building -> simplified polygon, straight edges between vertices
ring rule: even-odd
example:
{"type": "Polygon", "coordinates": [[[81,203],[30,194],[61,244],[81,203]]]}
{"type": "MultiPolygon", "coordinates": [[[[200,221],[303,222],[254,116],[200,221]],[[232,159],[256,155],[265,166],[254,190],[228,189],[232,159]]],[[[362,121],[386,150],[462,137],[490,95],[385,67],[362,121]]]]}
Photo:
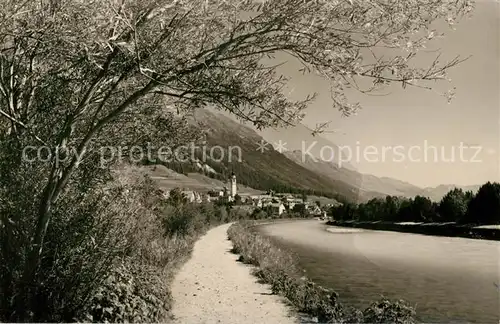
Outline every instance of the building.
{"type": "Polygon", "coordinates": [[[230,194],[232,198],[233,201],[237,193],[237,184],[236,177],[234,173],[233,172],[230,181],[230,194]]]}
{"type": "Polygon", "coordinates": [[[202,197],[200,193],[195,191],[185,190],[187,191],[182,191],[182,193],[186,198],[188,202],[193,203],[200,203],[203,201],[202,197]]]}
{"type": "Polygon", "coordinates": [[[307,206],[309,207],[307,208],[310,213],[315,216],[322,216],[323,214],[323,212],[319,206],[315,205],[311,206],[307,206]]]}
{"type": "Polygon", "coordinates": [[[278,215],[282,215],[286,210],[286,209],[283,203],[271,203],[269,206],[272,212],[278,215]]]}

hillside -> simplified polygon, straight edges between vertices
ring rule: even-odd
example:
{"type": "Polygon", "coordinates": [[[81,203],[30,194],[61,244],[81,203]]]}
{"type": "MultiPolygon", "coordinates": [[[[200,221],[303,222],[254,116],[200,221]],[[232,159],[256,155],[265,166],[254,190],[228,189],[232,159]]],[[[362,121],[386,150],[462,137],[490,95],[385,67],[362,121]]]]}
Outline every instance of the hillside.
{"type": "MultiPolygon", "coordinates": [[[[310,153],[315,156],[322,147],[329,146],[336,154],[340,154],[340,148],[323,137],[311,135],[310,131],[303,125],[288,129],[263,131],[259,133],[253,129],[223,114],[205,109],[198,109],[191,121],[206,132],[205,157],[200,145],[195,155],[195,159],[187,163],[172,162],[165,164],[170,173],[161,171],[161,175],[155,175],[165,188],[180,185],[181,187],[201,189],[223,188],[232,171],[236,174],[241,192],[253,193],[270,190],[297,193],[305,191],[310,195],[344,198],[354,202],[364,202],[373,198],[383,198],[388,195],[395,196],[413,197],[417,195],[427,196],[433,200],[439,200],[450,190],[455,187],[446,185],[424,189],[405,182],[387,177],[379,177],[358,172],[349,163],[343,163],[341,167],[334,162],[328,162],[302,153],[301,149],[311,147],[310,153]],[[287,144],[287,148],[300,147],[292,151],[278,152],[272,146],[280,139],[287,144]],[[267,143],[264,152],[258,150],[260,142],[267,143]]],[[[465,189],[474,191],[475,187],[465,189]]]]}
{"type": "Polygon", "coordinates": [[[303,189],[313,191],[318,195],[341,195],[352,201],[357,201],[359,194],[356,188],[338,180],[326,178],[296,163],[274,149],[269,143],[264,152],[258,150],[259,144],[265,140],[254,131],[254,130],[220,114],[216,114],[205,110],[197,110],[196,118],[205,122],[208,132],[207,137],[208,147],[218,146],[226,149],[226,152],[235,147],[239,147],[241,151],[241,161],[236,161],[233,152],[233,162],[225,158],[219,163],[209,160],[205,162],[224,176],[234,172],[237,176],[240,182],[256,189],[272,189],[278,191],[291,191],[303,189]]]}
{"type": "MultiPolygon", "coordinates": [[[[326,177],[347,183],[358,189],[362,201],[363,200],[367,200],[372,198],[383,197],[387,195],[406,196],[406,192],[399,190],[393,186],[389,186],[385,185],[384,180],[371,175],[365,175],[349,169],[341,167],[331,162],[325,162],[302,153],[301,151],[291,151],[283,153],[285,156],[308,169],[316,173],[326,177]]],[[[419,192],[421,191],[418,187],[414,192],[419,192]]]]}
{"type": "Polygon", "coordinates": [[[338,164],[338,161],[342,161],[342,166],[352,171],[356,171],[356,168],[348,162],[348,157],[343,153],[341,148],[331,141],[319,135],[313,135],[312,130],[301,124],[299,124],[293,127],[274,129],[270,128],[258,131],[256,132],[267,141],[274,143],[281,141],[285,142],[286,144],[287,151],[301,151],[308,152],[315,157],[321,157],[322,151],[323,150],[324,157],[329,159],[332,155],[332,164],[338,164]]]}
{"type": "Polygon", "coordinates": [[[274,129],[270,128],[258,131],[242,125],[229,115],[216,114],[225,127],[229,128],[236,132],[243,132],[247,134],[256,133],[268,142],[276,145],[280,141],[285,144],[287,151],[282,153],[294,162],[315,173],[335,181],[341,182],[357,191],[359,200],[364,201],[377,197],[384,197],[388,195],[411,197],[418,195],[427,196],[434,200],[440,200],[446,194],[441,187],[424,189],[406,182],[388,177],[379,177],[369,174],[359,173],[354,166],[348,162],[340,147],[334,143],[320,135],[313,136],[312,131],[302,124],[287,128],[274,129]],[[332,161],[324,161],[320,160],[322,148],[324,153],[333,156],[332,161]],[[341,167],[337,161],[342,160],[341,167]]]}
{"type": "Polygon", "coordinates": [[[165,166],[188,177],[194,172],[204,174],[206,178],[210,178],[224,181],[234,172],[240,184],[258,190],[274,190],[280,192],[303,193],[313,196],[324,196],[340,200],[359,201],[359,192],[356,188],[341,181],[324,177],[296,163],[274,149],[272,145],[268,143],[264,152],[258,150],[260,143],[266,141],[252,129],[239,123],[234,120],[223,115],[204,109],[198,109],[193,118],[194,122],[204,124],[200,127],[206,132],[205,156],[203,156],[203,146],[199,146],[195,154],[195,159],[189,163],[166,163],[165,166]]]}
{"type": "MultiPolygon", "coordinates": [[[[174,171],[162,165],[156,165],[152,166],[147,166],[143,167],[144,171],[154,180],[155,180],[161,189],[168,190],[175,188],[180,188],[186,190],[204,191],[215,190],[222,190],[227,184],[223,181],[209,177],[199,173],[192,172],[185,175],[174,171]]],[[[256,195],[262,192],[238,183],[238,192],[242,193],[256,195]]]]}
{"type": "Polygon", "coordinates": [[[454,185],[442,185],[432,188],[427,188],[423,189],[423,191],[422,195],[428,196],[431,200],[439,200],[450,191],[456,188],[462,189],[464,191],[471,191],[475,194],[481,186],[481,185],[462,186],[454,185]]]}
{"type": "Polygon", "coordinates": [[[372,197],[377,197],[389,195],[400,196],[414,196],[420,194],[423,189],[401,181],[389,178],[380,178],[372,175],[360,173],[347,168],[341,167],[334,163],[330,162],[322,161],[296,150],[284,153],[288,158],[317,173],[327,177],[345,182],[359,189],[363,196],[372,197]]]}
{"type": "Polygon", "coordinates": [[[329,140],[319,135],[315,136],[311,136],[311,130],[300,124],[294,127],[283,129],[267,129],[259,132],[267,141],[274,142],[281,140],[286,141],[289,151],[285,153],[291,159],[305,167],[319,174],[342,181],[358,189],[363,196],[370,197],[376,197],[382,195],[391,195],[409,197],[413,197],[417,195],[426,196],[435,201],[439,201],[446,193],[455,188],[460,188],[466,191],[477,191],[480,185],[465,186],[451,185],[441,185],[436,187],[422,188],[400,180],[388,177],[378,177],[373,175],[360,173],[349,163],[343,162],[341,167],[338,166],[337,159],[332,162],[322,162],[319,158],[321,155],[321,148],[326,147],[334,152],[336,157],[341,155],[341,149],[329,140]],[[302,151],[311,153],[316,158],[317,162],[310,158],[302,158],[302,151]]]}
{"type": "Polygon", "coordinates": [[[435,202],[441,200],[444,195],[455,188],[459,188],[465,191],[471,191],[475,192],[479,189],[480,185],[468,186],[446,185],[441,185],[436,187],[422,188],[416,186],[402,181],[386,177],[378,177],[368,174],[362,174],[356,171],[336,165],[335,163],[322,161],[302,153],[303,152],[299,150],[284,152],[285,156],[308,169],[318,174],[347,183],[357,188],[363,200],[380,197],[384,197],[388,195],[406,197],[410,198],[418,195],[428,197],[435,202]]]}

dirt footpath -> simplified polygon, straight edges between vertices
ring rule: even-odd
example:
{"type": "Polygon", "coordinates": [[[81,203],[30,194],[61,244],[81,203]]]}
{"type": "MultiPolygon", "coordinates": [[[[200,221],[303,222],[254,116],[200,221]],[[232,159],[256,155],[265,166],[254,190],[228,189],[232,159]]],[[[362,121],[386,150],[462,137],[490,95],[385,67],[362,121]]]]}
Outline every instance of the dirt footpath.
{"type": "Polygon", "coordinates": [[[268,286],[257,283],[257,278],[251,274],[251,267],[236,261],[238,256],[231,253],[232,244],[226,236],[230,223],[212,229],[196,243],[191,259],[181,268],[173,283],[172,292],[174,301],[173,312],[174,318],[173,323],[184,324],[217,323],[237,324],[250,323],[255,324],[260,323],[287,324],[298,323],[297,318],[283,302],[281,298],[271,294],[268,286]]]}

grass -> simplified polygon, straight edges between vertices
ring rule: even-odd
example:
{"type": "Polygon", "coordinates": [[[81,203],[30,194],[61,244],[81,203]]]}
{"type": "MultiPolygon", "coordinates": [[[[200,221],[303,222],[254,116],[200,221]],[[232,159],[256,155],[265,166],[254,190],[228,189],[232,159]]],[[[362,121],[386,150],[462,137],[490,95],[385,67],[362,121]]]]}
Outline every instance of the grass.
{"type": "Polygon", "coordinates": [[[384,298],[371,304],[368,308],[361,310],[342,305],[336,292],[322,287],[316,284],[303,275],[303,271],[299,268],[296,257],[289,251],[280,248],[273,244],[271,240],[260,234],[254,229],[255,222],[239,222],[232,225],[228,231],[228,235],[234,246],[233,253],[239,254],[242,262],[256,266],[255,275],[264,282],[270,284],[273,293],[285,297],[298,312],[306,314],[317,319],[318,323],[395,323],[408,324],[415,323],[414,317],[415,310],[402,300],[392,301],[384,298]]]}

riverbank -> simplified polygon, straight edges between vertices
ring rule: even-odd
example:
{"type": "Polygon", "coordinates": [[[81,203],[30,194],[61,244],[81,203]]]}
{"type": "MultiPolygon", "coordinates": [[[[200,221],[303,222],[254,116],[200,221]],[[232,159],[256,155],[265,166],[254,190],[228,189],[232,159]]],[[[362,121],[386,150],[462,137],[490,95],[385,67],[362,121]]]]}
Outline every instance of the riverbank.
{"type": "Polygon", "coordinates": [[[491,240],[500,241],[500,229],[492,227],[475,227],[464,225],[457,225],[454,223],[403,223],[381,222],[382,221],[374,222],[337,221],[329,221],[325,224],[332,226],[368,229],[373,230],[390,231],[437,236],[454,237],[458,237],[474,239],[491,240]]]}
{"type": "Polygon", "coordinates": [[[422,323],[499,323],[498,266],[500,242],[488,240],[475,240],[457,237],[428,236],[387,231],[378,231],[359,229],[355,232],[341,231],[334,233],[324,230],[328,227],[324,222],[312,221],[306,222],[290,222],[259,227],[259,233],[270,238],[275,245],[283,250],[288,250],[297,256],[300,268],[306,270],[305,275],[319,285],[337,292],[341,303],[361,309],[365,309],[382,294],[390,300],[403,299],[416,308],[416,320],[422,323]]]}
{"type": "MultiPolygon", "coordinates": [[[[390,300],[379,295],[375,298],[365,307],[358,309],[342,304],[339,299],[339,294],[332,289],[327,289],[304,275],[304,271],[300,266],[295,254],[274,244],[269,238],[261,234],[257,227],[266,226],[261,222],[239,222],[231,226],[228,232],[230,238],[234,245],[234,253],[240,254],[240,261],[257,266],[256,275],[264,282],[269,283],[273,292],[286,298],[299,314],[304,314],[319,323],[386,323],[390,322],[397,323],[414,323],[415,310],[404,301],[397,299],[390,300]]],[[[266,223],[272,226],[302,225],[307,226],[312,220],[302,222],[286,222],[266,223]]]]}

